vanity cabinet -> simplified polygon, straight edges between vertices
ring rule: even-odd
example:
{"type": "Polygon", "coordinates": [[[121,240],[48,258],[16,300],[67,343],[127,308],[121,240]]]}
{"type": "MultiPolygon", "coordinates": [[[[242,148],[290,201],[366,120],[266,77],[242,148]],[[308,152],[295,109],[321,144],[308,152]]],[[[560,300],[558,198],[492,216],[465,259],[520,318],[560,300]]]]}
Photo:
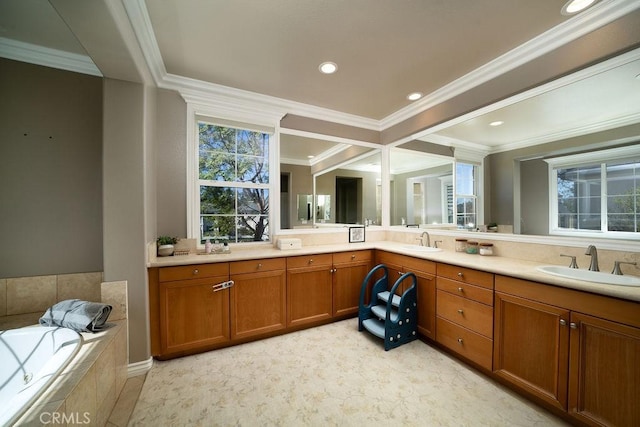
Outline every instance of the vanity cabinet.
{"type": "Polygon", "coordinates": [[[494,346],[494,373],[509,383],[553,407],[566,411],[574,418],[587,425],[613,425],[618,426],[637,425],[640,415],[637,399],[640,393],[640,307],[638,303],[496,275],[495,339],[494,346]]]}
{"type": "MultiPolygon", "coordinates": [[[[436,288],[435,283],[436,263],[431,261],[382,251],[376,251],[376,264],[384,264],[388,267],[389,283],[390,288],[400,276],[407,272],[411,272],[416,275],[417,297],[417,311],[418,333],[423,336],[433,340],[436,340],[436,288]]],[[[405,281],[402,286],[401,293],[410,285],[410,281],[405,281]]]]}
{"type": "Polygon", "coordinates": [[[231,262],[229,266],[230,278],[234,283],[234,287],[230,288],[230,312],[231,338],[235,340],[252,337],[286,328],[286,258],[275,258],[270,259],[231,262]]]}
{"type": "Polygon", "coordinates": [[[333,265],[332,253],[291,257],[287,257],[287,326],[291,327],[318,323],[333,318],[333,287],[332,283],[333,265]]]}
{"type": "Polygon", "coordinates": [[[229,268],[227,263],[217,264],[191,265],[165,268],[159,269],[157,278],[158,282],[159,336],[161,354],[183,352],[228,342],[230,338],[229,316],[230,288],[225,288],[221,285],[229,280],[229,268]]]}
{"type": "Polygon", "coordinates": [[[486,272],[446,264],[437,263],[436,289],[436,341],[450,350],[471,361],[489,370],[492,370],[493,350],[493,299],[494,275],[486,272]]]}
{"type": "Polygon", "coordinates": [[[332,297],[333,295],[333,317],[344,317],[358,314],[360,293],[363,280],[372,268],[373,255],[371,250],[363,250],[359,251],[352,251],[333,254],[332,297]]]}

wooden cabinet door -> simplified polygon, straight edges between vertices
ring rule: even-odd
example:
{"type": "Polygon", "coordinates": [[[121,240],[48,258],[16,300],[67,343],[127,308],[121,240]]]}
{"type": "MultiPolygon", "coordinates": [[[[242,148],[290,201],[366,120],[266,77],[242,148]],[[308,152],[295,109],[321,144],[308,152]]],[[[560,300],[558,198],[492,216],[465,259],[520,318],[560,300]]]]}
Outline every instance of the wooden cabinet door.
{"type": "Polygon", "coordinates": [[[418,271],[414,271],[417,281],[417,289],[418,333],[433,340],[436,339],[435,329],[436,321],[436,295],[435,276],[418,271]]]}
{"type": "Polygon", "coordinates": [[[370,270],[370,261],[361,261],[352,263],[334,264],[333,275],[333,316],[354,315],[358,314],[359,301],[362,284],[364,279],[370,270]]]}
{"type": "Polygon", "coordinates": [[[322,266],[290,269],[287,272],[287,326],[294,326],[315,323],[332,317],[332,265],[320,265],[322,266]]]}
{"type": "Polygon", "coordinates": [[[161,350],[163,354],[192,350],[229,341],[230,337],[229,316],[229,288],[215,291],[212,286],[228,280],[228,275],[208,278],[160,283],[159,289],[160,311],[160,332],[161,350]]]}
{"type": "Polygon", "coordinates": [[[284,269],[280,270],[253,273],[232,275],[230,279],[234,281],[234,285],[231,289],[231,339],[240,339],[282,329],[286,327],[286,273],[284,269]]]}
{"type": "Polygon", "coordinates": [[[640,422],[640,406],[638,402],[640,395],[640,329],[574,312],[571,317],[569,413],[587,425],[637,426],[640,422]]]}
{"type": "Polygon", "coordinates": [[[559,408],[566,410],[567,406],[568,359],[569,343],[569,312],[565,309],[505,294],[496,291],[495,296],[494,339],[494,358],[493,365],[494,373],[526,391],[559,408]]]}

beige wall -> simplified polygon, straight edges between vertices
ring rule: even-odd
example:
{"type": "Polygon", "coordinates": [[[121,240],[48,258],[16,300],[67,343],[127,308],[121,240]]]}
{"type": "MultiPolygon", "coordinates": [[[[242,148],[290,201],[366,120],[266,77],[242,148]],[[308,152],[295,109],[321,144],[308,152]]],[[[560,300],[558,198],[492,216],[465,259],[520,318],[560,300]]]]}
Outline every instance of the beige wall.
{"type": "Polygon", "coordinates": [[[104,281],[128,281],[129,319],[129,363],[147,360],[150,356],[146,262],[147,227],[145,215],[151,208],[145,205],[148,201],[145,191],[149,191],[145,186],[146,171],[145,166],[147,140],[152,139],[144,122],[151,119],[145,113],[145,108],[152,108],[153,96],[140,84],[110,79],[104,79],[103,185],[104,227],[104,281]]]}
{"type": "Polygon", "coordinates": [[[0,58],[0,233],[3,243],[0,247],[0,278],[98,271],[102,271],[102,168],[101,161],[102,139],[102,78],[63,71],[0,58]]]}

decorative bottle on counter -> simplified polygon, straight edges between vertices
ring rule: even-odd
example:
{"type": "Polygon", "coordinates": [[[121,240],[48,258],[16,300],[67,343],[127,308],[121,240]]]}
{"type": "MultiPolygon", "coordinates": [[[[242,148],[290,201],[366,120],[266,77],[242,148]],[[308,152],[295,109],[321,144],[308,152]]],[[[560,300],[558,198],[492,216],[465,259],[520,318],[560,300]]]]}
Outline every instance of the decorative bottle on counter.
{"type": "Polygon", "coordinates": [[[479,246],[479,254],[485,256],[489,256],[493,255],[493,244],[491,243],[480,243],[479,246]]]}
{"type": "Polygon", "coordinates": [[[478,254],[478,242],[474,241],[468,241],[467,243],[466,252],[469,254],[478,254]]]}
{"type": "Polygon", "coordinates": [[[466,252],[467,246],[467,239],[460,238],[456,238],[455,241],[455,251],[458,252],[466,252]]]}

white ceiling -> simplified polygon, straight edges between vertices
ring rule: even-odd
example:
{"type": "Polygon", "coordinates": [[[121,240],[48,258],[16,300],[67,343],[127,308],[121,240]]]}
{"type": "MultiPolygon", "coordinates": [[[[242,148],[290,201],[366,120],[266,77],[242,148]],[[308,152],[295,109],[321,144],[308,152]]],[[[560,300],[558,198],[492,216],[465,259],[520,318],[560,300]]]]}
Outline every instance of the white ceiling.
{"type": "MultiPolygon", "coordinates": [[[[563,16],[559,12],[566,0],[385,1],[379,0],[265,0],[94,0],[105,4],[110,11],[118,1],[127,6],[139,6],[143,17],[148,16],[150,45],[140,44],[146,56],[158,53],[166,73],[296,102],[378,122],[411,107],[405,96],[412,91],[422,91],[427,97],[533,39],[571,24],[581,18],[563,16]],[[337,62],[338,73],[330,76],[319,74],[317,66],[327,60],[337,62]]],[[[545,93],[536,92],[534,98],[507,105],[503,103],[498,111],[485,110],[482,115],[473,114],[417,136],[440,144],[462,146],[491,152],[550,141],[559,135],[577,134],[612,125],[621,120],[640,122],[639,80],[632,78],[640,73],[638,57],[607,72],[570,82],[545,93]],[[495,119],[506,121],[502,127],[489,128],[486,123],[495,119]]],[[[62,7],[89,8],[91,3],[80,0],[0,0],[0,41],[15,41],[81,55],[86,45],[81,35],[72,33],[51,4],[63,13],[62,7]]],[[[619,5],[630,11],[640,7],[638,0],[600,0],[592,10],[619,5]]],[[[129,15],[130,25],[138,31],[141,20],[129,15]]],[[[310,146],[317,150],[323,145],[315,143],[310,146]]],[[[0,42],[0,57],[6,55],[0,42]]],[[[305,158],[308,153],[299,152],[296,156],[305,158]]],[[[101,67],[103,73],[111,72],[101,67]]]]}

